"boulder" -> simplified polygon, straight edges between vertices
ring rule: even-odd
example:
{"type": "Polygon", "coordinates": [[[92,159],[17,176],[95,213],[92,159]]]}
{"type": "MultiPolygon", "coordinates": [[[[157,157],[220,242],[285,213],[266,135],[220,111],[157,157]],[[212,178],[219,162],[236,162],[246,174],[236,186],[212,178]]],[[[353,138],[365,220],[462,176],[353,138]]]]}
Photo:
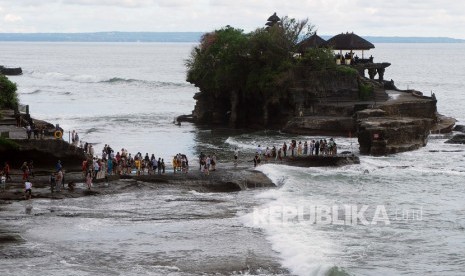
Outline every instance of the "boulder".
{"type": "Polygon", "coordinates": [[[465,144],[465,134],[457,134],[455,135],[450,139],[445,142],[445,143],[452,144],[465,144]]]}
{"type": "Polygon", "coordinates": [[[357,124],[358,130],[358,138],[361,154],[368,154],[378,156],[398,153],[417,149],[426,145],[428,136],[431,128],[434,122],[432,119],[422,118],[402,117],[373,117],[370,118],[359,120],[357,124]]]}
{"type": "Polygon", "coordinates": [[[455,131],[465,133],[465,125],[456,125],[453,129],[453,131],[455,131]]]}

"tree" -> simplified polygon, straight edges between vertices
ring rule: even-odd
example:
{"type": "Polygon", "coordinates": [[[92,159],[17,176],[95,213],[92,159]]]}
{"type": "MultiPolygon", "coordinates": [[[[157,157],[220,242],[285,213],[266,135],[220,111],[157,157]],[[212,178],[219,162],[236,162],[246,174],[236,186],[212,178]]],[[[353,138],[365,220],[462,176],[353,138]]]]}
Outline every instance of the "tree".
{"type": "Polygon", "coordinates": [[[17,107],[19,101],[17,95],[16,90],[17,92],[17,87],[15,83],[11,82],[7,77],[1,74],[0,75],[0,108],[9,108],[13,109],[17,107]]]}

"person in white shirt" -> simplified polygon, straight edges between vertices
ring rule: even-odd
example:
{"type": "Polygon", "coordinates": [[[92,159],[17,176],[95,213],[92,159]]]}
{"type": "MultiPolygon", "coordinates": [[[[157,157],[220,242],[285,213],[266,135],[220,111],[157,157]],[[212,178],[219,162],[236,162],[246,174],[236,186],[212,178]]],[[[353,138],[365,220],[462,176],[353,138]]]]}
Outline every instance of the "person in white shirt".
{"type": "Polygon", "coordinates": [[[28,178],[25,182],[25,197],[28,201],[32,196],[32,184],[29,180],[28,178]]]}

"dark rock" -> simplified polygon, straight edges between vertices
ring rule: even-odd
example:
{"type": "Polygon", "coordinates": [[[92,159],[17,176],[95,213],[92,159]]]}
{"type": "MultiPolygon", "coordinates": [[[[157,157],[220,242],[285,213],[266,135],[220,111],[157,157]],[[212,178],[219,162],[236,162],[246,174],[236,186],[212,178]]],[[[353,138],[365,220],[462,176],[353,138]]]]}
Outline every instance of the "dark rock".
{"type": "Polygon", "coordinates": [[[455,131],[465,133],[465,125],[456,125],[453,129],[453,131],[455,131]]]}
{"type": "Polygon", "coordinates": [[[398,153],[417,149],[426,145],[428,136],[433,123],[433,119],[419,118],[380,117],[358,120],[358,138],[361,154],[368,154],[378,156],[398,153]]]}
{"type": "Polygon", "coordinates": [[[287,158],[283,160],[283,164],[294,166],[305,167],[328,167],[332,166],[332,167],[348,165],[353,164],[360,164],[359,157],[352,154],[348,155],[324,156],[317,156],[313,155],[309,156],[303,156],[291,158],[287,158]]]}
{"type": "Polygon", "coordinates": [[[0,66],[0,74],[7,75],[20,75],[22,74],[22,70],[21,67],[15,68],[7,68],[3,66],[0,66]]]}
{"type": "Polygon", "coordinates": [[[308,116],[303,117],[295,117],[287,122],[286,126],[282,130],[283,132],[296,134],[317,135],[337,135],[346,136],[350,133],[355,133],[355,127],[354,120],[350,117],[336,117],[308,116]]]}
{"type": "Polygon", "coordinates": [[[371,117],[382,117],[386,116],[386,111],[385,111],[381,109],[366,109],[356,112],[356,118],[359,119],[365,119],[371,117]]]}
{"type": "Polygon", "coordinates": [[[465,134],[457,134],[455,135],[450,139],[445,142],[445,143],[452,144],[465,144],[465,134]]]}
{"type": "Polygon", "coordinates": [[[86,159],[86,156],[81,148],[76,147],[62,140],[52,139],[39,140],[33,139],[29,140],[26,139],[22,140],[14,140],[15,143],[19,145],[19,148],[0,148],[1,157],[0,162],[9,161],[12,167],[20,167],[23,162],[26,161],[33,160],[36,167],[47,168],[54,169],[58,160],[61,160],[63,167],[67,170],[80,170],[81,166],[82,160],[86,159]],[[9,159],[5,159],[6,155],[9,159]]]}

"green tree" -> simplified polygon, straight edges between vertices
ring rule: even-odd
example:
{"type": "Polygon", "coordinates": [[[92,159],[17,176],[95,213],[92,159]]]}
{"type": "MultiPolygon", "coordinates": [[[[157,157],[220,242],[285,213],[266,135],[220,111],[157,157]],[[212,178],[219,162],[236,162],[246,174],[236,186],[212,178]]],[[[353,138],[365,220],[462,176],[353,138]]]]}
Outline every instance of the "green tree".
{"type": "Polygon", "coordinates": [[[1,74],[0,75],[0,108],[16,108],[16,107],[18,103],[18,99],[16,91],[17,91],[17,87],[15,83],[11,82],[7,77],[1,74]]]}

